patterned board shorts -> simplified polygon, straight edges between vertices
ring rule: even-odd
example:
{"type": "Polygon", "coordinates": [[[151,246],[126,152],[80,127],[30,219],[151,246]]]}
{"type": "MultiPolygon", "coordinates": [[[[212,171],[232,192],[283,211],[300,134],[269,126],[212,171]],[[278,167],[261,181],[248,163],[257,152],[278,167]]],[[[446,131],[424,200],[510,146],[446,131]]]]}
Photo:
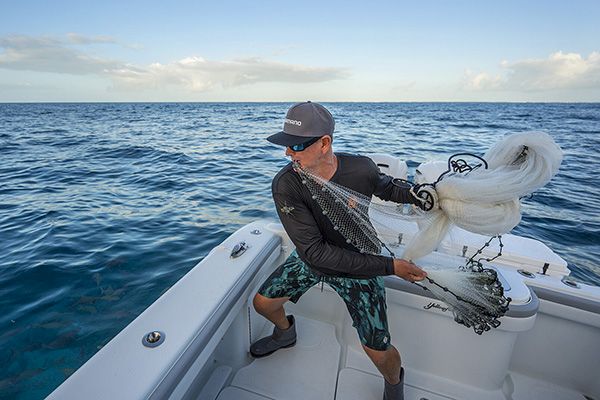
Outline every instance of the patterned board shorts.
{"type": "Polygon", "coordinates": [[[375,350],[386,350],[390,345],[390,337],[387,320],[384,279],[380,276],[368,279],[358,279],[317,275],[304,263],[294,251],[283,264],[276,269],[263,284],[259,290],[260,295],[270,298],[290,297],[290,301],[296,303],[303,294],[309,289],[320,282],[328,283],[341,297],[344,301],[363,345],[375,350]]]}

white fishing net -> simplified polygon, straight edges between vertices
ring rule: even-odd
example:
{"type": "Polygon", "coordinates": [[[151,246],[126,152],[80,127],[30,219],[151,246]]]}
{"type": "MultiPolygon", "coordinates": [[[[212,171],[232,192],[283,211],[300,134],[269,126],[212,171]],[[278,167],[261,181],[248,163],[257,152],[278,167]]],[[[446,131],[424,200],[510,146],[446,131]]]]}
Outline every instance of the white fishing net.
{"type": "Polygon", "coordinates": [[[435,190],[438,200],[438,207],[420,221],[419,232],[407,246],[403,258],[409,260],[415,260],[435,249],[443,238],[452,223],[468,231],[489,236],[499,235],[509,232],[519,223],[521,218],[519,198],[532,193],[546,184],[557,172],[562,160],[562,152],[549,135],[541,132],[530,132],[514,134],[507,136],[490,148],[483,157],[487,164],[487,168],[477,168],[466,173],[455,172],[446,174],[435,185],[435,190]]]}
{"type": "MultiPolygon", "coordinates": [[[[424,211],[414,206],[391,203],[376,203],[366,196],[324,179],[297,165],[293,166],[326,216],[346,240],[361,252],[372,254],[388,254],[396,258],[391,246],[413,221],[420,227],[405,248],[401,258],[406,260],[417,261],[437,248],[452,224],[475,233],[497,237],[508,232],[520,222],[520,198],[533,192],[543,186],[556,174],[562,160],[562,152],[549,135],[539,132],[508,135],[490,148],[478,165],[472,166],[461,159],[449,161],[449,169],[433,182],[410,189],[433,209],[424,211]]],[[[510,298],[504,297],[504,291],[493,269],[483,267],[483,262],[493,259],[474,258],[483,252],[480,250],[463,265],[430,268],[426,265],[419,264],[429,276],[418,284],[430,291],[452,309],[456,321],[474,329],[479,334],[501,324],[498,320],[508,309],[510,298]]],[[[404,186],[408,182],[397,182],[404,186]]]]}

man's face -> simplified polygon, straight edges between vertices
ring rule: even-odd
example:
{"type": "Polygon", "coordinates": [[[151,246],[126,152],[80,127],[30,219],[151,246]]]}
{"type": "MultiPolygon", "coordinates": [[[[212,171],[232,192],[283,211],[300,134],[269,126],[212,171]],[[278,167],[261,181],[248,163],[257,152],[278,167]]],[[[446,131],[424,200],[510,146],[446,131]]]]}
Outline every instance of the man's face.
{"type": "Polygon", "coordinates": [[[302,151],[295,152],[290,147],[286,147],[285,155],[290,157],[292,161],[298,162],[302,168],[313,169],[319,166],[328,150],[331,142],[329,136],[325,136],[302,151]]]}

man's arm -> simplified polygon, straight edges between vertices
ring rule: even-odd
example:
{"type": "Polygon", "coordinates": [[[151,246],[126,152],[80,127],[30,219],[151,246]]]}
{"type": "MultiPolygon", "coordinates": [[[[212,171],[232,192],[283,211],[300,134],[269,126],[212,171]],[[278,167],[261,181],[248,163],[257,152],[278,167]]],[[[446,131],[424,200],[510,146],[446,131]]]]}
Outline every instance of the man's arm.
{"type": "Polygon", "coordinates": [[[273,196],[279,217],[286,231],[295,245],[300,256],[311,264],[328,269],[356,275],[370,276],[389,275],[394,274],[394,263],[391,257],[376,255],[364,254],[329,244],[322,235],[313,216],[311,211],[301,199],[294,196],[287,196],[274,191],[273,196]]]}
{"type": "Polygon", "coordinates": [[[278,214],[285,229],[301,257],[307,260],[311,264],[321,266],[328,269],[342,272],[368,276],[389,275],[395,275],[411,282],[423,280],[427,273],[409,261],[389,257],[363,254],[335,246],[326,242],[322,236],[310,211],[302,201],[295,201],[285,196],[273,194],[278,214]]]}
{"type": "Polygon", "coordinates": [[[412,186],[405,182],[399,181],[393,182],[394,178],[378,171],[376,176],[374,176],[375,186],[374,196],[375,195],[383,200],[406,204],[412,204],[419,205],[422,203],[413,196],[410,190],[412,186]]]}
{"type": "MultiPolygon", "coordinates": [[[[425,198],[419,199],[414,194],[419,192],[419,185],[414,186],[409,183],[398,180],[394,182],[394,178],[390,176],[380,172],[379,168],[371,160],[371,179],[373,184],[374,190],[373,194],[383,200],[406,204],[413,204],[426,211],[428,211],[432,209],[436,200],[432,197],[428,199],[431,204],[428,204],[425,198]]],[[[417,196],[422,196],[420,192],[417,196]]]]}

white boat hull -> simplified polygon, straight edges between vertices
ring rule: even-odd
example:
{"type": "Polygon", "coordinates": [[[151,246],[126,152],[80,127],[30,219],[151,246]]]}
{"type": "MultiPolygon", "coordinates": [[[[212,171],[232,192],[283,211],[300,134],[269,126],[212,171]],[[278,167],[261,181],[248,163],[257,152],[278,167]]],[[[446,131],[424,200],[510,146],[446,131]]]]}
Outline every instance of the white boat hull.
{"type": "MultiPolygon", "coordinates": [[[[222,400],[233,399],[339,399],[381,399],[383,380],[362,350],[344,303],[331,288],[314,287],[295,304],[286,304],[286,310],[298,317],[299,340],[295,347],[282,350],[264,359],[254,360],[248,354],[250,342],[271,333],[272,325],[252,310],[251,301],[260,284],[291,253],[292,247],[280,225],[271,221],[257,221],[239,230],[219,246],[49,396],[53,399],[138,399],[157,398],[222,400]],[[142,345],[143,335],[154,330],[162,331],[167,337],[159,347],[149,348],[142,345]],[[243,241],[250,247],[235,260],[229,256],[236,244],[243,241]]],[[[399,349],[406,372],[407,399],[569,399],[600,398],[600,290],[583,285],[578,289],[569,288],[557,277],[544,276],[528,279],[505,267],[499,267],[514,288],[538,285],[541,298],[530,292],[529,299],[520,292],[521,303],[513,306],[498,328],[479,336],[469,329],[454,322],[451,313],[429,304],[445,305],[426,296],[420,288],[394,277],[386,277],[389,321],[393,344],[399,349]]]]}

